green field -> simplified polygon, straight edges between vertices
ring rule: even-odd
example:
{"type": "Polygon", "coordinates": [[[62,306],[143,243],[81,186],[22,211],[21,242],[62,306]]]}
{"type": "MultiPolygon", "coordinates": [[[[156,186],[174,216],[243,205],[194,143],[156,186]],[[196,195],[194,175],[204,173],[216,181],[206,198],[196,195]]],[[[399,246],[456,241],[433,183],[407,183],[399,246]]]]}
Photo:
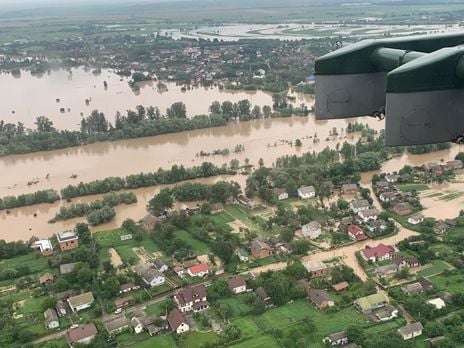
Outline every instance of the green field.
{"type": "Polygon", "coordinates": [[[208,342],[209,343],[215,342],[218,339],[218,335],[213,332],[205,332],[191,331],[182,335],[178,345],[182,348],[202,348],[203,344],[208,342]]]}
{"type": "Polygon", "coordinates": [[[176,343],[172,335],[162,335],[158,336],[155,336],[143,341],[130,346],[132,347],[137,348],[150,348],[154,347],[159,348],[172,348],[176,347],[176,343]]]}
{"type": "Polygon", "coordinates": [[[196,239],[186,231],[184,230],[179,230],[175,231],[175,236],[183,240],[191,246],[196,253],[197,255],[201,255],[206,254],[210,251],[208,245],[196,239]]]}
{"type": "Polygon", "coordinates": [[[404,192],[413,191],[418,191],[416,192],[425,191],[429,189],[430,189],[428,185],[424,184],[403,184],[401,185],[397,185],[398,189],[404,192]]]}
{"type": "Polygon", "coordinates": [[[444,261],[438,259],[436,260],[432,260],[431,262],[431,266],[425,269],[418,272],[417,275],[427,277],[440,274],[441,273],[446,270],[452,270],[455,268],[454,267],[444,261]]]}
{"type": "Polygon", "coordinates": [[[429,278],[433,283],[436,288],[440,290],[445,290],[454,293],[458,293],[462,292],[463,285],[464,281],[464,275],[460,274],[447,274],[445,275],[442,274],[430,277],[429,278]]]}

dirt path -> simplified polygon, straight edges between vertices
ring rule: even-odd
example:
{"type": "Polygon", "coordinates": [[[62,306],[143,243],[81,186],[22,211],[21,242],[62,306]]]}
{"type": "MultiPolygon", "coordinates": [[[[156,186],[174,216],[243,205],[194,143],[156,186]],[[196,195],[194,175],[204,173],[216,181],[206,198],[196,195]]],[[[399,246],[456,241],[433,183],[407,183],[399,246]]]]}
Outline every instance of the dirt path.
{"type": "Polygon", "coordinates": [[[114,267],[116,268],[121,265],[123,264],[122,260],[120,256],[114,248],[110,248],[109,250],[111,257],[111,261],[114,267]]]}

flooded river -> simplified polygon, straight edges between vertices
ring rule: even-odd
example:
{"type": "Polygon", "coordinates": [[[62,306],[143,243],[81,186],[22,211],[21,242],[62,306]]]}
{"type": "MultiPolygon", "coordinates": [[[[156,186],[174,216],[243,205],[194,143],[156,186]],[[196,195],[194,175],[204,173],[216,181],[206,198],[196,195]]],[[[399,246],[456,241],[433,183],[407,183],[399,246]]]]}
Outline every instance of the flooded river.
{"type": "MultiPolygon", "coordinates": [[[[157,89],[157,82],[144,82],[139,91],[133,91],[128,84],[129,79],[118,75],[109,70],[102,70],[101,74],[95,75],[90,71],[81,68],[68,70],[57,70],[41,76],[35,76],[27,71],[22,71],[20,78],[6,73],[0,74],[0,90],[5,92],[0,93],[0,116],[6,122],[22,122],[28,127],[34,128],[34,122],[37,116],[46,116],[52,120],[56,128],[61,129],[78,130],[82,116],[88,116],[94,108],[104,113],[112,123],[117,110],[124,114],[129,109],[135,109],[136,105],[157,106],[163,114],[174,102],[181,101],[186,104],[188,116],[208,113],[208,109],[213,101],[229,101],[236,102],[243,99],[247,99],[254,105],[272,105],[272,97],[270,93],[259,91],[239,91],[221,90],[216,87],[198,87],[182,92],[181,87],[173,83],[167,83],[167,90],[161,91],[157,89]],[[107,90],[104,86],[105,81],[108,85],[107,90]]],[[[296,99],[294,103],[298,106],[302,103],[312,105],[313,100],[311,95],[295,94],[296,99]]]]}

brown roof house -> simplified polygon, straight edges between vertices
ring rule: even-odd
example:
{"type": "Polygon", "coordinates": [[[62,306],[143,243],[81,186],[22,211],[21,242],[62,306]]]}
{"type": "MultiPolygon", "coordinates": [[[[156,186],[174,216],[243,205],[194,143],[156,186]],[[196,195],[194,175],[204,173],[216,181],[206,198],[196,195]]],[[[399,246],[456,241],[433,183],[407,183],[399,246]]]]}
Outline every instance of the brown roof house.
{"type": "Polygon", "coordinates": [[[255,259],[259,259],[271,256],[273,255],[273,251],[271,247],[265,242],[259,238],[255,238],[251,243],[251,250],[252,254],[255,259]]]}
{"type": "Polygon", "coordinates": [[[358,186],[355,184],[343,184],[341,189],[343,194],[353,194],[358,192],[359,190],[358,186]]]}
{"type": "Polygon", "coordinates": [[[315,289],[312,288],[308,289],[307,294],[311,302],[319,309],[323,309],[327,307],[331,307],[335,305],[334,301],[330,296],[327,291],[320,289],[315,289]]]}
{"type": "Polygon", "coordinates": [[[54,329],[59,327],[59,322],[57,312],[54,310],[56,309],[49,308],[44,312],[44,316],[45,320],[44,319],[45,327],[48,329],[54,329]]]}
{"type": "Polygon", "coordinates": [[[114,302],[116,308],[121,308],[126,307],[131,304],[135,302],[135,300],[133,296],[131,295],[116,299],[114,302]]]}
{"type": "Polygon", "coordinates": [[[159,219],[152,214],[147,214],[144,218],[139,221],[139,225],[147,232],[149,232],[153,231],[154,227],[160,222],[159,219]]]}
{"type": "Polygon", "coordinates": [[[408,340],[416,337],[421,335],[422,333],[423,327],[421,323],[417,322],[415,323],[408,324],[401,328],[397,330],[398,334],[404,339],[402,340],[408,340]]]}
{"type": "Polygon", "coordinates": [[[271,297],[269,296],[268,295],[263,287],[258,287],[255,291],[256,295],[259,299],[263,301],[266,307],[272,307],[273,305],[273,303],[271,297]]]}
{"type": "Polygon", "coordinates": [[[246,291],[246,283],[244,279],[238,276],[231,278],[228,281],[228,286],[231,291],[235,294],[237,294],[242,293],[246,291]]]}
{"type": "Polygon", "coordinates": [[[332,285],[332,289],[336,292],[339,293],[344,291],[348,289],[349,285],[349,283],[345,281],[343,281],[336,284],[332,285]]]}
{"type": "Polygon", "coordinates": [[[313,277],[318,277],[323,276],[327,274],[329,270],[328,266],[324,263],[320,261],[316,261],[312,262],[307,262],[303,263],[303,265],[306,269],[312,278],[313,277]]]}
{"type": "Polygon", "coordinates": [[[329,335],[322,340],[326,344],[330,344],[330,346],[346,345],[349,341],[348,337],[345,331],[341,331],[329,335]]]}
{"type": "Polygon", "coordinates": [[[75,328],[68,330],[66,334],[66,340],[71,348],[75,343],[84,344],[90,344],[97,334],[97,330],[94,324],[93,323],[89,324],[82,324],[75,328]]]}
{"type": "Polygon", "coordinates": [[[179,334],[189,331],[189,325],[186,318],[185,314],[178,309],[179,308],[174,308],[168,315],[167,320],[171,331],[175,332],[179,334]]]}
{"type": "Polygon", "coordinates": [[[109,335],[110,334],[116,334],[121,332],[129,327],[130,321],[126,317],[122,316],[121,316],[105,322],[104,325],[105,328],[109,335]]]}
{"type": "Polygon", "coordinates": [[[407,202],[403,202],[405,203],[399,203],[395,205],[392,207],[392,211],[401,216],[407,215],[412,213],[413,211],[413,207],[407,202]]]}
{"type": "Polygon", "coordinates": [[[190,311],[199,312],[209,308],[209,304],[207,301],[207,294],[204,285],[200,284],[201,285],[189,286],[181,290],[174,296],[174,300],[178,307],[181,312],[188,312],[190,311]]]}
{"type": "Polygon", "coordinates": [[[39,282],[42,286],[46,287],[52,284],[53,284],[54,278],[53,274],[47,272],[39,278],[39,282]]]}

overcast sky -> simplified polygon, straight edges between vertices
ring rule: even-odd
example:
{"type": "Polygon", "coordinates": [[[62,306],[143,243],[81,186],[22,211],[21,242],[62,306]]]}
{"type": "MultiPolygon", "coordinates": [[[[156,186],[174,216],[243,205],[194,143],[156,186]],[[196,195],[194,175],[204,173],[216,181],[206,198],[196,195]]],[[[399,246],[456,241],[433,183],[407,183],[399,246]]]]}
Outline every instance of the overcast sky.
{"type": "Polygon", "coordinates": [[[6,6],[10,9],[21,9],[38,7],[47,6],[52,6],[60,5],[58,6],[68,5],[87,4],[110,3],[136,3],[159,2],[164,2],[177,1],[175,0],[0,0],[0,7],[4,10],[6,6]]]}

